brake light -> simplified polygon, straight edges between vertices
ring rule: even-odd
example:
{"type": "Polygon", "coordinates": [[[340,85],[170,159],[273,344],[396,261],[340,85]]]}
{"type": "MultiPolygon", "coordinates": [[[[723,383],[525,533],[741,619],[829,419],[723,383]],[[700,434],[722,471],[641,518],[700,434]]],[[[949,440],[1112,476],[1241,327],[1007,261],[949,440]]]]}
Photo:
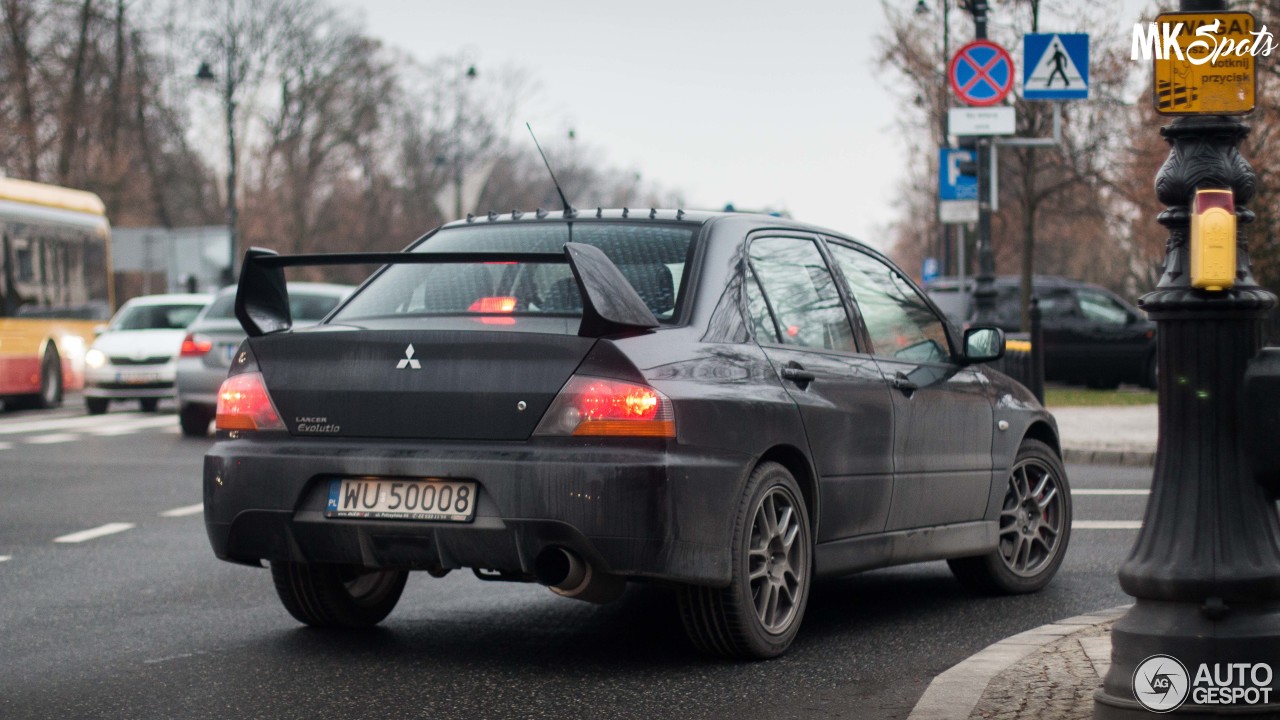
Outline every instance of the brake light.
{"type": "Polygon", "coordinates": [[[251,372],[230,376],[222,385],[218,394],[216,417],[216,428],[220,430],[284,430],[285,427],[268,393],[261,372],[251,372]]]}
{"type": "Polygon", "coordinates": [[[490,313],[510,313],[514,311],[517,302],[515,297],[503,296],[495,297],[483,297],[478,299],[471,304],[468,309],[469,312],[490,313]]]}
{"type": "Polygon", "coordinates": [[[180,350],[181,357],[196,357],[205,355],[213,349],[213,342],[204,336],[188,333],[183,339],[180,350]]]}
{"type": "Polygon", "coordinates": [[[673,404],[666,396],[651,387],[607,379],[583,376],[573,376],[553,402],[536,431],[535,435],[584,436],[676,437],[673,404]]]}

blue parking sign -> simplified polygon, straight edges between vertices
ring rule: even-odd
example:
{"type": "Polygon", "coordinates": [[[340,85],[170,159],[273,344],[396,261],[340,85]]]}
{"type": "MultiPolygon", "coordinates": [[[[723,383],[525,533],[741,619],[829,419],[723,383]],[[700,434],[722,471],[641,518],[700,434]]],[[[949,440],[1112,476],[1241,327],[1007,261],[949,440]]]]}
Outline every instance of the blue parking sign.
{"type": "Polygon", "coordinates": [[[976,151],[968,149],[948,148],[940,148],[939,175],[939,200],[976,200],[978,196],[978,185],[976,175],[961,175],[959,166],[961,162],[976,162],[976,151]]]}

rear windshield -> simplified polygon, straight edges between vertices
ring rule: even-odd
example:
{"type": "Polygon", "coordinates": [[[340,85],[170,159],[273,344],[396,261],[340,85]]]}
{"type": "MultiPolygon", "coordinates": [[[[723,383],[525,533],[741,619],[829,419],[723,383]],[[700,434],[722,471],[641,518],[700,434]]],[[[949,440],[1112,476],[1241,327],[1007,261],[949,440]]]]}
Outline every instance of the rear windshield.
{"type": "Polygon", "coordinates": [[[591,245],[603,251],[621,271],[658,320],[666,321],[676,317],[680,307],[682,278],[691,255],[696,227],[617,223],[581,222],[567,223],[510,224],[447,228],[412,251],[421,253],[464,252],[495,253],[495,261],[482,263],[408,264],[390,266],[375,278],[335,316],[334,321],[401,316],[450,315],[581,316],[581,294],[568,263],[518,263],[501,261],[501,253],[532,252],[562,253],[564,243],[571,241],[591,245]]]}
{"type": "MultiPolygon", "coordinates": [[[[317,322],[324,317],[337,305],[341,298],[336,295],[319,295],[291,292],[289,297],[291,317],[294,321],[306,321],[317,322]]],[[[235,293],[230,293],[217,298],[210,307],[202,320],[234,320],[235,293]]]]}
{"type": "Polygon", "coordinates": [[[110,325],[110,329],[119,331],[134,330],[151,330],[155,329],[172,330],[185,329],[199,313],[203,306],[187,304],[175,304],[171,305],[137,305],[124,308],[110,325]]]}

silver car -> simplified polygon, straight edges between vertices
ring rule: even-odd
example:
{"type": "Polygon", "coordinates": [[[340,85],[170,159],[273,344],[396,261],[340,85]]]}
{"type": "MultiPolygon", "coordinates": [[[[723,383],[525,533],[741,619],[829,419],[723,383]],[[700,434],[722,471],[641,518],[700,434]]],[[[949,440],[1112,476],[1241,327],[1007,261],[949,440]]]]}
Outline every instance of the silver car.
{"type": "MultiPolygon", "coordinates": [[[[245,338],[245,334],[234,314],[236,287],[232,286],[221,290],[210,305],[194,320],[182,342],[177,364],[176,393],[181,428],[184,436],[205,437],[216,412],[218,389],[225,379],[235,352],[245,338]]],[[[291,314],[295,326],[314,324],[323,318],[351,293],[353,286],[333,284],[299,282],[288,285],[291,314]]]]}

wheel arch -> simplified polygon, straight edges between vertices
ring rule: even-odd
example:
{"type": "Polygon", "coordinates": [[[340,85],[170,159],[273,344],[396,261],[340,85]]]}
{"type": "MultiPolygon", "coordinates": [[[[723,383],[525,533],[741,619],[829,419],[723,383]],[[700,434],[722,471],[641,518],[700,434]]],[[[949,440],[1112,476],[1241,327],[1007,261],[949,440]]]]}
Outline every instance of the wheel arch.
{"type": "Polygon", "coordinates": [[[820,499],[817,475],[808,456],[801,450],[793,445],[781,444],[770,448],[757,460],[757,465],[766,462],[775,462],[787,469],[795,479],[801,490],[802,497],[810,516],[810,530],[817,538],[820,499]]]}
{"type": "Polygon", "coordinates": [[[1041,441],[1050,447],[1061,460],[1062,452],[1057,434],[1048,423],[1042,420],[1037,420],[1029,426],[1023,436],[1023,440],[1030,439],[1041,441]]]}

